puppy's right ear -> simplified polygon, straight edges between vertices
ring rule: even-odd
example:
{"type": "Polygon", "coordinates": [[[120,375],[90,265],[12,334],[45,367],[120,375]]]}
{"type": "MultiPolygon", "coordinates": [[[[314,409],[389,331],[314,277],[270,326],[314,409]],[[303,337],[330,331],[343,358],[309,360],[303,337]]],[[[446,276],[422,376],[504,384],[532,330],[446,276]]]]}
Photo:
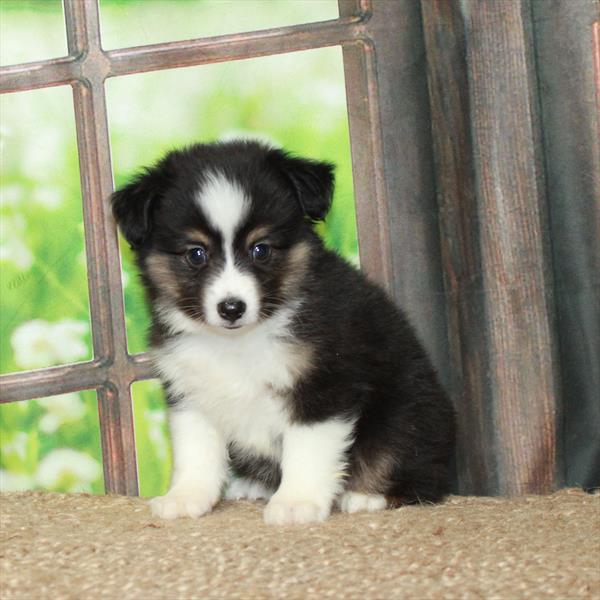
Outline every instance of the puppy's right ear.
{"type": "Polygon", "coordinates": [[[113,193],[111,201],[113,215],[123,235],[133,249],[141,247],[148,238],[152,227],[152,213],[156,205],[171,183],[172,178],[166,163],[163,161],[154,167],[148,168],[138,175],[128,184],[113,193]]]}

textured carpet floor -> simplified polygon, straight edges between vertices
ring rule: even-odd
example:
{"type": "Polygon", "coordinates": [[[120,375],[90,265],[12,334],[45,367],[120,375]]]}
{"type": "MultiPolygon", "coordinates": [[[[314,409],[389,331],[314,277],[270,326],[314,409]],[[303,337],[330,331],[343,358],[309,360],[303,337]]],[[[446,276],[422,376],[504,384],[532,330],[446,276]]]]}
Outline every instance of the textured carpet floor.
{"type": "Polygon", "coordinates": [[[565,489],[551,496],[504,499],[453,497],[441,506],[408,507],[371,514],[334,514],[329,521],[318,525],[276,527],[262,524],[262,503],[222,503],[212,514],[198,520],[184,519],[167,522],[153,518],[144,500],[134,498],[30,493],[14,493],[1,495],[0,597],[4,600],[70,599],[305,598],[418,599],[435,598],[559,598],[600,598],[600,496],[565,489]]]}

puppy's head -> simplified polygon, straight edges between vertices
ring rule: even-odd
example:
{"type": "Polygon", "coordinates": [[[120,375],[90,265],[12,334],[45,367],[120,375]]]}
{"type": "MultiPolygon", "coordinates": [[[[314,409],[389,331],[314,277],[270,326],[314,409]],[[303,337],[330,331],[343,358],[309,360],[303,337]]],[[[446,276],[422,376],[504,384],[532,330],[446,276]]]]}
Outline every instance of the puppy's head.
{"type": "Polygon", "coordinates": [[[142,273],[156,316],[173,331],[195,331],[200,326],[210,326],[224,333],[252,326],[276,313],[278,309],[294,299],[307,268],[312,248],[318,243],[312,229],[312,222],[324,219],[331,205],[334,181],[332,165],[291,156],[282,151],[253,142],[231,142],[219,144],[197,145],[184,150],[172,152],[112,196],[113,214],[125,238],[136,252],[142,273]]]}

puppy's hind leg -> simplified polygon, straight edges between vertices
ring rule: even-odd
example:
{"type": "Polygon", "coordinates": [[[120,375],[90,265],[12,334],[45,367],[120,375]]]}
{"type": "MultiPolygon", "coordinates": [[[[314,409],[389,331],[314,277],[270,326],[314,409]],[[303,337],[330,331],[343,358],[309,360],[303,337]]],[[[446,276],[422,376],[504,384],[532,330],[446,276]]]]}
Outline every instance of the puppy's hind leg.
{"type": "Polygon", "coordinates": [[[342,494],[338,500],[338,505],[343,512],[351,513],[355,513],[360,511],[373,512],[387,508],[388,503],[384,495],[378,494],[369,494],[351,491],[347,491],[342,494]]]}
{"type": "Polygon", "coordinates": [[[273,491],[268,489],[262,484],[259,482],[244,478],[234,477],[230,480],[223,497],[227,500],[236,500],[245,499],[253,501],[260,499],[268,500],[273,495],[273,491]]]}

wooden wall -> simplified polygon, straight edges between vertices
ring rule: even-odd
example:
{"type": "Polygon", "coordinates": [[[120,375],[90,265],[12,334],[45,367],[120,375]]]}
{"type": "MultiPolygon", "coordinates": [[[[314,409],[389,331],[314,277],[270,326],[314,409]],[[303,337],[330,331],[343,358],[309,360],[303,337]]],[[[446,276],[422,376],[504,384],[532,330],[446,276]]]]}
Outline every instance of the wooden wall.
{"type": "Polygon", "coordinates": [[[380,109],[391,232],[392,292],[414,320],[458,409],[460,435],[457,459],[457,488],[461,493],[504,494],[546,492],[563,485],[600,486],[600,168],[598,108],[592,29],[599,12],[598,0],[394,0],[373,0],[370,26],[375,41],[380,93],[380,109]]]}

